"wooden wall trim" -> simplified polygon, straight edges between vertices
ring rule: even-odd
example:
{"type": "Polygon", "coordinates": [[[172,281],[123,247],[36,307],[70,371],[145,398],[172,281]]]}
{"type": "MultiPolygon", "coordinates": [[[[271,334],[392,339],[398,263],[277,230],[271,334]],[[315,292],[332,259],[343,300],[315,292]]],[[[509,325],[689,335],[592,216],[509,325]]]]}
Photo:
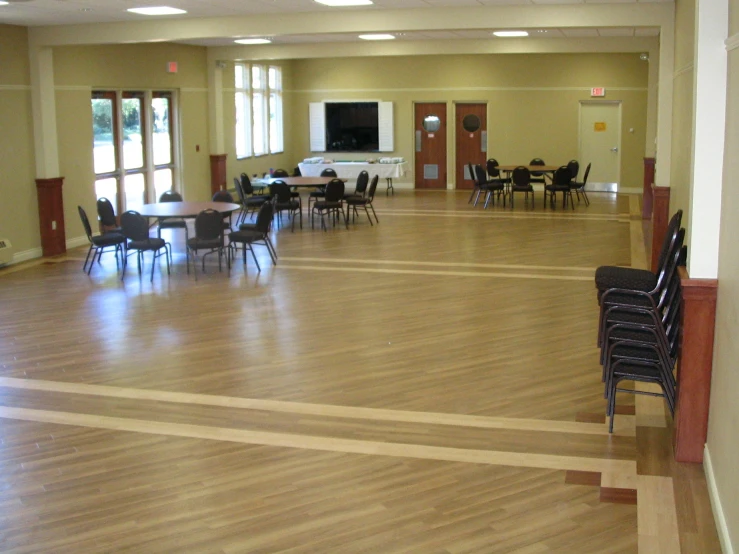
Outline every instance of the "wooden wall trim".
{"type": "Polygon", "coordinates": [[[670,206],[670,187],[660,187],[652,185],[653,202],[652,219],[652,239],[651,262],[651,270],[656,273],[658,269],[659,253],[666,234],[670,216],[669,212],[670,206]]]}
{"type": "Polygon", "coordinates": [[[680,462],[702,463],[708,426],[716,309],[718,279],[691,279],[687,271],[681,267],[680,271],[683,309],[682,316],[682,338],[678,364],[678,385],[673,440],[675,459],[680,462]]]}
{"type": "Polygon", "coordinates": [[[215,154],[210,156],[211,182],[211,194],[214,194],[219,191],[227,188],[226,164],[227,154],[215,154]]]}
{"type": "Polygon", "coordinates": [[[652,188],[654,183],[655,167],[655,163],[656,161],[654,157],[644,157],[644,177],[643,188],[642,211],[642,219],[650,219],[652,215],[653,203],[653,193],[652,188]]]}
{"type": "Polygon", "coordinates": [[[62,189],[64,177],[57,177],[53,178],[40,178],[35,180],[37,189],[37,199],[39,215],[39,224],[42,253],[44,257],[59,255],[66,252],[66,238],[62,189]]]}

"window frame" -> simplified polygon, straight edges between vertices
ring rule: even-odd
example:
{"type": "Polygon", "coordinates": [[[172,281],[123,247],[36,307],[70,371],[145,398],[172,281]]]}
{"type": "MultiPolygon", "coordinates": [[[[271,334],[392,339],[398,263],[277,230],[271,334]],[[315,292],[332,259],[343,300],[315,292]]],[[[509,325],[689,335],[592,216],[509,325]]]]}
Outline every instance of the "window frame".
{"type": "Polygon", "coordinates": [[[282,66],[234,62],[234,100],[235,114],[234,131],[236,156],[237,160],[284,153],[284,133],[282,71],[282,66]],[[275,87],[270,87],[270,74],[273,70],[275,74],[275,87]],[[238,67],[243,75],[240,83],[237,77],[238,67]],[[242,122],[237,116],[240,110],[244,114],[242,122]],[[278,141],[274,149],[272,143],[276,135],[278,141]],[[239,152],[239,143],[244,145],[243,152],[239,152]],[[274,122],[275,132],[271,131],[274,122]]]}

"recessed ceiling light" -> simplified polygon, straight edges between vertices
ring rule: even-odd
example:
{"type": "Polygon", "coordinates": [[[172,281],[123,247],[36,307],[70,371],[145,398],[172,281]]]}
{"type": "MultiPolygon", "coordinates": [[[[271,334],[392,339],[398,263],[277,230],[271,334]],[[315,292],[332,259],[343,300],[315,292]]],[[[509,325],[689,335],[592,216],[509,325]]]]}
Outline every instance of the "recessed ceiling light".
{"type": "Polygon", "coordinates": [[[364,34],[357,37],[363,40],[391,40],[395,39],[395,36],[391,34],[364,34]]]}
{"type": "Polygon", "coordinates": [[[180,9],[167,6],[155,6],[157,7],[152,7],[130,8],[126,10],[129,12],[144,15],[154,16],[159,15],[174,15],[187,13],[186,11],[180,9]]]}
{"type": "Polygon", "coordinates": [[[236,43],[246,45],[268,44],[272,42],[271,40],[262,38],[250,38],[248,39],[238,39],[234,41],[236,43]]]}
{"type": "Polygon", "coordinates": [[[353,6],[370,5],[374,3],[370,0],[314,0],[318,3],[332,7],[353,6]]]}
{"type": "Polygon", "coordinates": [[[492,34],[498,37],[523,37],[528,36],[528,31],[496,31],[492,34]]]}

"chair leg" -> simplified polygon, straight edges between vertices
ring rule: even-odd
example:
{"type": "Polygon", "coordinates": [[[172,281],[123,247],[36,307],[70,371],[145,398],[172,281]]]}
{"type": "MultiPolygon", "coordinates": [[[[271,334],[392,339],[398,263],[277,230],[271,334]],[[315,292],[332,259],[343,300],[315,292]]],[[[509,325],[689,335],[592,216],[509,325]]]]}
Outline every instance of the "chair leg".
{"type": "MultiPolygon", "coordinates": [[[[86,257],[85,261],[83,265],[83,272],[85,272],[90,255],[93,249],[93,245],[91,244],[86,257]]],[[[89,276],[89,271],[88,274],[89,276]]]]}
{"type": "Polygon", "coordinates": [[[265,243],[269,252],[270,256],[272,259],[274,265],[278,264],[277,263],[277,257],[276,252],[269,236],[265,236],[265,243]]]}
{"type": "Polygon", "coordinates": [[[376,223],[380,224],[379,223],[379,219],[378,219],[372,203],[370,201],[369,206],[372,211],[375,218],[376,223]]]}
{"type": "Polygon", "coordinates": [[[248,244],[248,246],[257,267],[259,273],[260,271],[261,273],[261,269],[257,258],[254,250],[251,243],[245,243],[245,249],[248,244]]]}
{"type": "Polygon", "coordinates": [[[367,208],[367,204],[365,204],[364,207],[366,214],[371,225],[372,226],[374,226],[372,219],[369,212],[367,208]]]}

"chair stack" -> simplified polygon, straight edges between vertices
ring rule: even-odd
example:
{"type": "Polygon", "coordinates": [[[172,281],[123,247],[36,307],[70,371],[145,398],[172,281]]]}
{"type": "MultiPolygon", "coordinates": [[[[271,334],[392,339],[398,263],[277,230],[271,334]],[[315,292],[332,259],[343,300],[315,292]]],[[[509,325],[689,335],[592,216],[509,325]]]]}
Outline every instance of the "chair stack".
{"type": "Polygon", "coordinates": [[[604,395],[607,400],[606,415],[610,418],[608,431],[612,432],[618,392],[664,397],[669,409],[674,415],[676,392],[674,372],[680,336],[681,309],[680,279],[677,268],[685,262],[684,229],[680,229],[682,212],[678,211],[670,222],[660,255],[657,273],[629,268],[602,266],[596,272],[596,284],[599,293],[600,309],[598,344],[601,349],[602,378],[605,385],[604,395]],[[620,382],[629,380],[657,384],[662,392],[618,388],[620,382]]]}

